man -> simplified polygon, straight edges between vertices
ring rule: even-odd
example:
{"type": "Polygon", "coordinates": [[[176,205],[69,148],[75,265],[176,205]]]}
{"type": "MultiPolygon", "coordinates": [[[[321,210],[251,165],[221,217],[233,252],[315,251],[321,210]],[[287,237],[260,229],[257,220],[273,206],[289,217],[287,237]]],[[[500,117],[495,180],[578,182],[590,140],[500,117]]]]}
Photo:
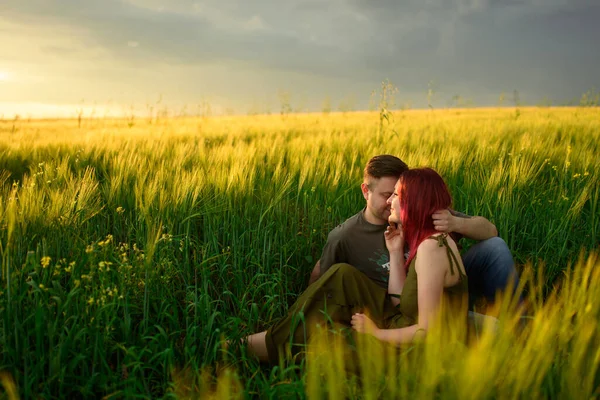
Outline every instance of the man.
{"type": "MultiPolygon", "coordinates": [[[[397,157],[390,155],[378,155],[369,160],[364,170],[364,178],[361,188],[366,204],[364,209],[348,219],[330,232],[321,257],[312,271],[309,284],[315,281],[334,264],[344,262],[352,265],[364,273],[376,283],[385,288],[388,288],[389,256],[385,243],[384,235],[390,214],[390,208],[387,201],[394,191],[394,187],[401,174],[408,169],[407,165],[397,157]]],[[[436,229],[442,232],[451,233],[457,242],[462,236],[479,241],[462,256],[469,283],[470,304],[481,298],[493,303],[497,292],[505,289],[511,280],[517,277],[511,253],[506,244],[498,235],[496,227],[487,219],[477,216],[473,217],[451,210],[439,210],[432,215],[436,229]]]]}

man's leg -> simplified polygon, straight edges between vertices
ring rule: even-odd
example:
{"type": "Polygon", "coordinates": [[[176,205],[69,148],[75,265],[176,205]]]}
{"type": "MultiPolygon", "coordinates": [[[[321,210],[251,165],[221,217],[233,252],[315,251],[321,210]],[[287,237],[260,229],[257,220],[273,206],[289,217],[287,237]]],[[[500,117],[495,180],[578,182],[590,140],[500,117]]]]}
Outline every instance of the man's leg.
{"type": "Polygon", "coordinates": [[[470,248],[462,257],[468,279],[469,287],[470,307],[481,297],[486,299],[489,304],[494,302],[497,291],[504,291],[512,281],[513,289],[518,285],[518,277],[510,250],[504,240],[499,237],[495,237],[481,241],[470,248]]]}

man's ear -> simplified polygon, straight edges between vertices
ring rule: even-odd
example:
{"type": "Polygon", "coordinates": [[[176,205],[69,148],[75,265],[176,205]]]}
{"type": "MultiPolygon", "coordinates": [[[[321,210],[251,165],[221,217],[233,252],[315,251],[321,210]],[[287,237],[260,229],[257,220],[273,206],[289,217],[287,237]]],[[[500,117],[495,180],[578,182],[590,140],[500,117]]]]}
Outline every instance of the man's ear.
{"type": "Polygon", "coordinates": [[[363,196],[366,199],[364,200],[368,200],[369,188],[367,184],[366,183],[362,183],[361,185],[361,189],[363,196]]]}

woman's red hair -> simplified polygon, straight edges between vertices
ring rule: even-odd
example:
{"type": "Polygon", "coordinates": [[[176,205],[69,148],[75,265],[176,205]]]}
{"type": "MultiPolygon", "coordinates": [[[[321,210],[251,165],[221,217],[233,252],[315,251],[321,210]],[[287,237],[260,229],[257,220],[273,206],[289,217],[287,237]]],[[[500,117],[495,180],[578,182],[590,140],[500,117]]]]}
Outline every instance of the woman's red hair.
{"type": "Polygon", "coordinates": [[[420,243],[430,236],[439,232],[434,229],[432,215],[435,211],[449,208],[452,202],[452,198],[444,181],[440,175],[431,168],[409,169],[401,175],[398,187],[398,193],[400,208],[400,218],[410,254],[406,262],[407,268],[415,256],[420,243]]]}

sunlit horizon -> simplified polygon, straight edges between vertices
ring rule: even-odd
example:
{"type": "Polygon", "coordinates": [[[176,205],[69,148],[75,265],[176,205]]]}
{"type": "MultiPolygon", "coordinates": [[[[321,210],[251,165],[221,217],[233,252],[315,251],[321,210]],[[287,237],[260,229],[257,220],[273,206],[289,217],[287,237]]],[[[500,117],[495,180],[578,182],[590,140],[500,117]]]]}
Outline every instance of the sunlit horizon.
{"type": "Polygon", "coordinates": [[[600,86],[596,67],[600,62],[600,52],[594,38],[600,37],[600,5],[560,0],[542,4],[534,0],[512,2],[432,0],[424,3],[388,2],[341,2],[332,7],[326,2],[292,1],[276,3],[205,0],[201,5],[193,0],[115,0],[108,8],[104,3],[85,0],[75,3],[53,0],[38,2],[8,0],[0,16],[0,42],[3,48],[0,63],[0,117],[65,118],[81,115],[108,116],[147,115],[167,110],[172,115],[199,115],[208,104],[212,115],[276,114],[283,111],[302,112],[369,110],[379,103],[379,89],[385,80],[399,89],[393,101],[396,108],[431,108],[577,104],[584,93],[600,86]]]}
{"type": "Polygon", "coordinates": [[[204,102],[197,104],[171,105],[162,105],[152,102],[123,104],[114,102],[101,103],[97,102],[86,102],[62,104],[33,102],[0,102],[0,120],[25,119],[76,119],[80,117],[86,119],[109,118],[145,118],[191,116],[213,116],[224,115],[247,114],[246,112],[237,112],[233,109],[224,107],[217,103],[204,102]]]}

